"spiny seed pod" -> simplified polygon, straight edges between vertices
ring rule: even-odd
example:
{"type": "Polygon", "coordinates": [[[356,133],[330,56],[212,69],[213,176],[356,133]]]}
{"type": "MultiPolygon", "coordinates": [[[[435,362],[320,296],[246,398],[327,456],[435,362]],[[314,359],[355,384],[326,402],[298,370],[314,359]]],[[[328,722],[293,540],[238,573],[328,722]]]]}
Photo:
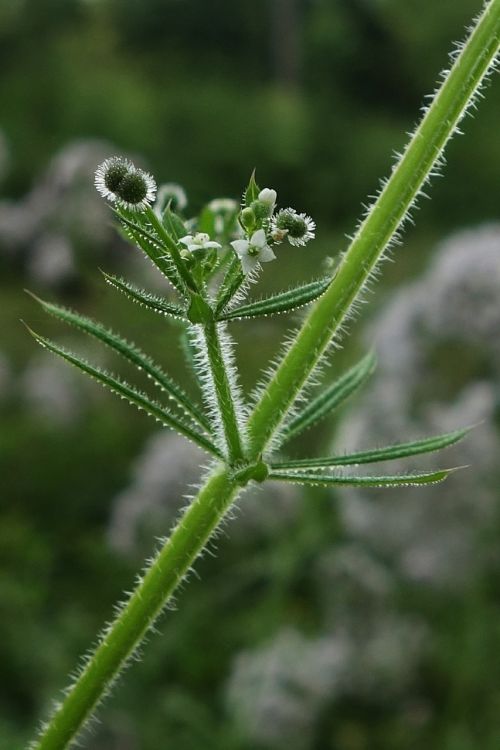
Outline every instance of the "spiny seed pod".
{"type": "Polygon", "coordinates": [[[271,227],[271,235],[278,234],[286,231],[287,238],[291,245],[299,246],[304,245],[315,236],[315,222],[308,216],[304,213],[298,214],[294,209],[288,208],[279,211],[272,220],[271,227]]]}
{"type": "Polygon", "coordinates": [[[95,186],[100,194],[112,202],[117,202],[129,210],[142,211],[149,207],[154,200],[156,192],[156,184],[152,176],[136,167],[128,160],[118,157],[113,157],[104,161],[97,169],[95,175],[95,186]]]}
{"type": "Polygon", "coordinates": [[[116,201],[116,191],[120,183],[129,171],[134,168],[131,162],[121,157],[112,157],[105,160],[97,169],[95,173],[95,187],[102,196],[112,202],[116,201]]]}

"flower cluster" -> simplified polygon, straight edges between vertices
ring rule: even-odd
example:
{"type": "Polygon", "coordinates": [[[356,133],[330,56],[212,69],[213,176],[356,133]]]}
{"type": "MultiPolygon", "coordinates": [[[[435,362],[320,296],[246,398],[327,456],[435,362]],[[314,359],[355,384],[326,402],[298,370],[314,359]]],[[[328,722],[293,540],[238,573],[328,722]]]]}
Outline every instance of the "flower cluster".
{"type": "Polygon", "coordinates": [[[315,222],[304,213],[299,213],[292,208],[280,209],[275,213],[277,198],[276,190],[269,188],[259,189],[253,176],[243,198],[243,204],[239,217],[239,221],[247,238],[234,240],[231,245],[239,257],[245,274],[255,269],[259,264],[273,260],[277,257],[272,249],[272,245],[278,245],[286,239],[292,246],[303,246],[311,239],[315,238],[315,222]]]}
{"type": "Polygon", "coordinates": [[[134,211],[143,211],[150,207],[155,198],[156,192],[156,184],[154,179],[151,175],[136,167],[128,160],[121,157],[111,157],[103,162],[95,172],[95,185],[99,193],[111,202],[116,202],[126,209],[134,211]]]}
{"type": "Polygon", "coordinates": [[[158,193],[153,177],[137,167],[128,160],[120,157],[112,157],[104,161],[96,170],[95,185],[101,195],[120,208],[150,214],[147,218],[149,238],[152,224],[162,225],[160,232],[172,233],[173,222],[176,226],[172,239],[178,246],[180,262],[199,275],[202,284],[216,272],[219,264],[223,267],[228,254],[234,253],[239,260],[244,276],[260,268],[261,264],[277,259],[273,248],[286,240],[293,246],[303,246],[315,236],[315,223],[310,217],[291,208],[276,210],[277,192],[271,188],[259,189],[253,174],[244,195],[241,210],[236,202],[230,199],[212,200],[198,217],[187,220],[178,215],[187,205],[186,194],[180,186],[174,183],[161,184],[158,193]],[[155,219],[151,214],[151,208],[157,193],[154,211],[155,219]]]}

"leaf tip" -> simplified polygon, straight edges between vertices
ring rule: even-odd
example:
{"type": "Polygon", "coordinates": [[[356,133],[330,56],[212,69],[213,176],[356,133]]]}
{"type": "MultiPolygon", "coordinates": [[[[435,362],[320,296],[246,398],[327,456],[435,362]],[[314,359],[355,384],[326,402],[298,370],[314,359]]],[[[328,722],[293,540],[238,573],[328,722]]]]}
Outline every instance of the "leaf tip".
{"type": "Polygon", "coordinates": [[[24,326],[29,333],[33,338],[39,342],[42,340],[42,337],[38,334],[22,319],[20,319],[20,321],[24,326]]]}
{"type": "Polygon", "coordinates": [[[30,290],[26,288],[24,288],[23,291],[29,296],[33,299],[41,304],[43,303],[43,300],[30,290]]]}

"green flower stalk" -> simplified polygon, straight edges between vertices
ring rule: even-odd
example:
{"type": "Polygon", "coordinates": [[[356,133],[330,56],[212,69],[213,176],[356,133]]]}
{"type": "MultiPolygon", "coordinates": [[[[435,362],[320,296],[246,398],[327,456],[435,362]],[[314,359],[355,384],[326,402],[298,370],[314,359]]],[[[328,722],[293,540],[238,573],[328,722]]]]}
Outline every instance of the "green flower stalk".
{"type": "MultiPolygon", "coordinates": [[[[350,467],[428,453],[451,446],[466,435],[466,429],[434,437],[344,455],[290,459],[283,454],[286,443],[326,417],[367,381],[376,364],[372,352],[324,389],[309,392],[321,362],[344,329],[371,277],[398,235],[425,184],[442,165],[443,150],[497,62],[500,43],[500,0],[489,0],[464,43],[453,56],[453,62],[407,146],[357,230],[333,277],[325,277],[261,299],[246,301],[251,282],[256,281],[264,263],[279,260],[282,242],[301,247],[315,236],[314,220],[292,208],[276,209],[278,195],[273,188],[259,188],[252,174],[240,211],[229,201],[212,202],[189,225],[174,209],[171,186],[164,190],[154,206],[156,186],[152,177],[121,157],[109,158],[96,172],[96,188],[110,201],[121,229],[160,271],[176,295],[175,301],[150,293],[121,278],[105,273],[105,280],[120,293],[154,313],[182,321],[187,331],[194,369],[200,383],[203,405],[192,399],[148,354],[96,321],[42,300],[37,300],[47,312],[96,339],[148,375],[160,395],[156,398],[32,331],[38,342],[151,416],[200,446],[212,460],[200,489],[139,580],[137,587],[100,638],[98,647],[85,660],[78,675],[32,745],[32,750],[62,750],[73,745],[197,558],[243,487],[252,482],[278,481],[317,486],[389,487],[435,483],[444,480],[453,469],[402,474],[352,474],[350,467]],[[243,399],[232,354],[233,344],[227,329],[228,322],[288,312],[314,302],[302,325],[250,401],[243,399]]],[[[186,206],[184,194],[177,191],[176,210],[186,206]]]]}

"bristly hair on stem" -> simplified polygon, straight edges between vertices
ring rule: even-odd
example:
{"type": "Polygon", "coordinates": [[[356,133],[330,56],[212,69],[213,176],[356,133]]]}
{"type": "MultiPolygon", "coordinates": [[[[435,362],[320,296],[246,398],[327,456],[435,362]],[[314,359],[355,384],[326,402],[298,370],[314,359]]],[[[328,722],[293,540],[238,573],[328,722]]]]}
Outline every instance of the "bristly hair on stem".
{"type": "Polygon", "coordinates": [[[335,350],[366,289],[401,231],[426,183],[443,166],[443,150],[467,111],[476,104],[482,85],[497,64],[500,41],[500,0],[489,0],[464,41],[453,52],[452,61],[411,139],[359,224],[333,274],[260,299],[245,299],[267,265],[282,262],[285,252],[297,252],[315,236],[315,221],[293,208],[277,208],[277,190],[258,186],[254,171],[243,194],[241,207],[228,200],[211,201],[194,220],[186,221],[180,211],[186,202],[175,205],[162,194],[154,206],[156,188],[155,179],[118,155],[106,160],[96,172],[96,187],[110,203],[120,229],[162,274],[166,284],[165,296],[151,293],[104,271],[105,281],[132,302],[183,325],[188,364],[200,385],[202,406],[140,347],[100,323],[48,301],[35,298],[45,311],[98,341],[133,368],[146,374],[159,393],[156,398],[29,329],[38,343],[152,417],[200,446],[213,461],[198,489],[171,532],[77,674],[68,691],[31,746],[32,750],[64,750],[77,742],[102,699],[134,655],[173,594],[220,525],[242,487],[250,483],[283,482],[326,487],[356,486],[385,488],[443,482],[454,469],[413,470],[404,474],[357,474],[354,467],[407,457],[415,457],[450,447],[466,436],[467,429],[383,447],[361,448],[350,454],[294,458],[283,454],[286,444],[330,415],[367,382],[376,364],[371,352],[331,383],[318,387],[318,374],[327,353],[335,350]],[[234,357],[233,325],[275,314],[284,314],[309,304],[310,308],[298,330],[289,334],[283,350],[252,397],[244,397],[234,357]]]}

